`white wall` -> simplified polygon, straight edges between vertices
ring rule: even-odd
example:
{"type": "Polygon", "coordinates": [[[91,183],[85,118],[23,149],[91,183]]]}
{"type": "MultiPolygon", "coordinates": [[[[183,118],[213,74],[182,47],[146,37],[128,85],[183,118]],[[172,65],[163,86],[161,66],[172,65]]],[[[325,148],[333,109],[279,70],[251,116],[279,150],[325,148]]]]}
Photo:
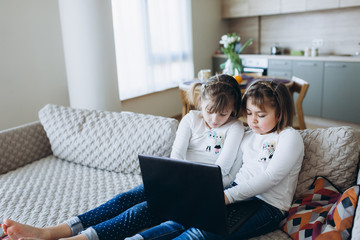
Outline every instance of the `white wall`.
{"type": "Polygon", "coordinates": [[[222,35],[228,33],[228,25],[225,21],[221,19],[221,0],[192,0],[192,16],[193,38],[193,49],[194,69],[196,77],[197,73],[200,69],[212,69],[212,58],[211,58],[215,51],[219,46],[219,42],[222,35]]]}
{"type": "Polygon", "coordinates": [[[62,44],[60,28],[58,5],[57,1],[53,0],[33,0],[29,1],[21,0],[1,0],[0,5],[0,113],[0,130],[37,120],[37,113],[45,104],[50,103],[69,105],[62,44]]]}
{"type": "MultiPolygon", "coordinates": [[[[69,106],[69,96],[60,23],[58,0],[0,0],[0,130],[37,120],[37,113],[47,103],[59,104],[69,106]]],[[[218,42],[222,34],[227,33],[227,26],[220,18],[220,0],[192,0],[193,40],[195,76],[200,69],[211,68],[211,56],[218,46],[218,42]]],[[[166,91],[152,94],[122,102],[121,110],[148,113],[169,117],[181,114],[181,103],[178,89],[171,89],[166,91]]]]}

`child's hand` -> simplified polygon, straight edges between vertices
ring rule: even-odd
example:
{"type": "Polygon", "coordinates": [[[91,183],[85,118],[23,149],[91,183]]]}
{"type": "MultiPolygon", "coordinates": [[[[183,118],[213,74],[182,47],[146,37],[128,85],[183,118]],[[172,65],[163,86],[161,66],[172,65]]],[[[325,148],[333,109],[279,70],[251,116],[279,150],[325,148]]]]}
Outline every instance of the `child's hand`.
{"type": "Polygon", "coordinates": [[[229,203],[229,201],[226,195],[224,194],[225,201],[225,205],[228,205],[229,203]]]}

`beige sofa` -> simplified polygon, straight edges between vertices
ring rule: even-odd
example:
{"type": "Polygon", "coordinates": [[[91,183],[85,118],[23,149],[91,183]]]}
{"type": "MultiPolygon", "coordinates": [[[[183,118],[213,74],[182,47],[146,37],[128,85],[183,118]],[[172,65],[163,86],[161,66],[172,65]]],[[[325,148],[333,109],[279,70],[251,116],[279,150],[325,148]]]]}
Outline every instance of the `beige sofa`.
{"type": "MultiPolygon", "coordinates": [[[[57,224],[73,216],[93,208],[111,198],[116,194],[127,190],[141,183],[141,177],[137,159],[137,155],[141,153],[165,156],[169,156],[178,124],[176,120],[170,118],[126,112],[117,113],[113,112],[84,110],[54,105],[47,105],[39,113],[39,121],[0,132],[0,218],[8,217],[21,222],[41,227],[57,224]]],[[[358,171],[359,153],[358,137],[351,127],[339,127],[326,129],[309,129],[300,132],[304,140],[305,148],[305,156],[297,188],[296,197],[306,190],[317,175],[325,176],[342,190],[360,182],[358,171]]],[[[255,239],[290,239],[281,229],[255,239]]],[[[352,234],[354,239],[360,239],[360,211],[358,207],[352,234]]]]}

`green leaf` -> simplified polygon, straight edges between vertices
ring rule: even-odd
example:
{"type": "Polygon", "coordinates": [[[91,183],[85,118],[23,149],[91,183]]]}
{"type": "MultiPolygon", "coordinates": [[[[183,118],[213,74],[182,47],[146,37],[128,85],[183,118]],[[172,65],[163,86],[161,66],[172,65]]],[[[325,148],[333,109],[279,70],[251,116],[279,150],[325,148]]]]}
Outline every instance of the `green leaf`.
{"type": "Polygon", "coordinates": [[[239,51],[239,54],[242,53],[242,52],[245,48],[253,43],[253,38],[250,38],[241,48],[239,51]]]}

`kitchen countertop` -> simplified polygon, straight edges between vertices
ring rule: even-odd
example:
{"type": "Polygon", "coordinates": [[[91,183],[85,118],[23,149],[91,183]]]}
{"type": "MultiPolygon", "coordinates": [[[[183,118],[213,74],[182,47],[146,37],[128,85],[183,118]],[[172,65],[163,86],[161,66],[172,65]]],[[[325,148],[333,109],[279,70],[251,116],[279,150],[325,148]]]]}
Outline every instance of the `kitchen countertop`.
{"type": "MultiPolygon", "coordinates": [[[[330,61],[351,62],[360,62],[360,56],[351,56],[331,55],[322,55],[314,57],[297,56],[287,55],[276,55],[256,54],[241,54],[240,57],[249,58],[265,58],[269,59],[286,60],[297,60],[318,61],[330,61]]],[[[214,54],[213,57],[226,58],[226,55],[222,54],[214,54]]]]}

